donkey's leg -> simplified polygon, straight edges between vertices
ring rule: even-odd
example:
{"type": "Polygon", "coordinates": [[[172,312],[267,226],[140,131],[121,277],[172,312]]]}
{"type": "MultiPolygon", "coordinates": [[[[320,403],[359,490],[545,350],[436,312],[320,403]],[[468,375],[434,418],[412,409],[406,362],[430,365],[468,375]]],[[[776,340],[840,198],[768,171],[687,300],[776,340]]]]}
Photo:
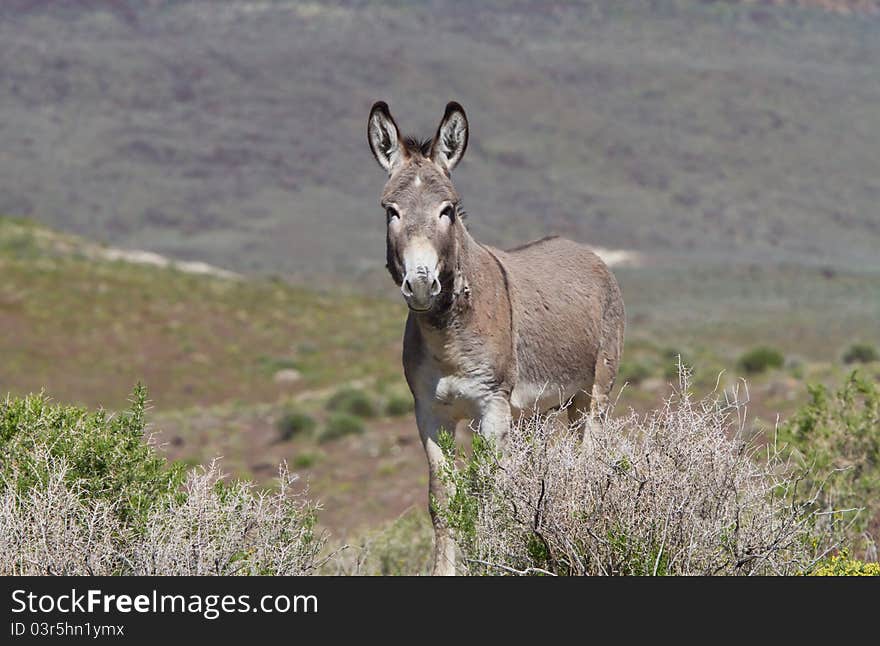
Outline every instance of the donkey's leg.
{"type": "Polygon", "coordinates": [[[609,396],[613,388],[616,378],[620,355],[620,338],[612,335],[603,346],[598,356],[591,396],[591,416],[598,417],[605,414],[609,405],[609,396]]]}
{"type": "Polygon", "coordinates": [[[446,506],[449,493],[441,478],[441,472],[445,462],[445,457],[439,445],[439,436],[442,430],[454,436],[456,423],[452,418],[438,413],[431,404],[425,405],[416,401],[416,417],[421,439],[425,450],[429,468],[429,510],[435,534],[432,575],[455,575],[456,546],[449,529],[438,512],[437,506],[446,506]]]}
{"type": "Polygon", "coordinates": [[[594,421],[594,398],[592,394],[595,392],[595,385],[589,386],[590,392],[584,389],[577,392],[569,405],[568,412],[569,422],[572,430],[580,436],[583,443],[584,450],[588,452],[592,450],[592,433],[594,421]]]}
{"type": "Polygon", "coordinates": [[[591,406],[590,410],[592,418],[598,418],[606,414],[609,404],[609,397],[615,382],[623,348],[624,322],[622,303],[618,303],[617,306],[611,307],[606,310],[602,325],[603,332],[594,372],[594,380],[591,392],[591,406]]]}
{"type": "Polygon", "coordinates": [[[479,421],[479,430],[482,435],[494,443],[496,449],[503,454],[506,447],[506,442],[512,419],[509,399],[504,394],[498,394],[489,398],[481,407],[481,417],[479,421]]]}
{"type": "Polygon", "coordinates": [[[592,435],[609,407],[609,396],[615,382],[620,353],[620,341],[622,333],[613,330],[606,337],[599,349],[593,371],[593,378],[592,383],[587,385],[574,396],[569,412],[569,420],[573,427],[582,434],[585,450],[592,450],[592,435]]]}
{"type": "Polygon", "coordinates": [[[610,393],[613,387],[616,374],[616,360],[613,364],[602,351],[600,352],[593,383],[588,397],[584,391],[582,400],[582,426],[584,449],[591,452],[594,444],[593,436],[599,428],[608,409],[610,393]]]}

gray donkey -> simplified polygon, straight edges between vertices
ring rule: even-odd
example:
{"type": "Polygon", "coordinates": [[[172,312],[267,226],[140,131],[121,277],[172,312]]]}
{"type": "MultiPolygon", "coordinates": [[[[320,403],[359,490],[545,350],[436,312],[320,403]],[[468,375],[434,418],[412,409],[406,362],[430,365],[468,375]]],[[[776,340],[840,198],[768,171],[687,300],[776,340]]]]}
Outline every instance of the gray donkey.
{"type": "MultiPolygon", "coordinates": [[[[445,458],[437,442],[442,429],[454,434],[458,421],[470,420],[502,450],[511,422],[522,414],[568,405],[569,418],[582,429],[605,405],[615,379],[622,350],[625,324],[624,307],[617,281],[602,260],[582,244],[556,237],[545,238],[504,252],[475,241],[464,224],[461,201],[449,175],[464,155],[468,141],[468,120],[460,104],[449,102],[434,138],[428,142],[402,137],[385,101],[374,104],[368,120],[368,142],[377,161],[389,174],[381,199],[387,225],[387,267],[409,307],[403,342],[404,373],[415,400],[416,419],[430,468],[429,497],[441,506],[449,497],[439,475],[445,458]]],[[[433,574],[455,574],[455,543],[432,503],[430,510],[435,532],[433,574]]]]}

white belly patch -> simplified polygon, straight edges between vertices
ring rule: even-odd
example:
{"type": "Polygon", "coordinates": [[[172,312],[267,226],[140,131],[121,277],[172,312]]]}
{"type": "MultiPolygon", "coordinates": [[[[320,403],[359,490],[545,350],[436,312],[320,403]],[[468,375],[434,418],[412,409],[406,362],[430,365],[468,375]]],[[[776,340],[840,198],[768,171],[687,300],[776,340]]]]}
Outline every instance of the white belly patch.
{"type": "Polygon", "coordinates": [[[537,408],[540,411],[545,411],[553,408],[567,405],[574,396],[582,389],[575,385],[563,386],[546,382],[541,384],[525,382],[518,382],[511,395],[511,407],[516,410],[525,411],[537,408]]]}

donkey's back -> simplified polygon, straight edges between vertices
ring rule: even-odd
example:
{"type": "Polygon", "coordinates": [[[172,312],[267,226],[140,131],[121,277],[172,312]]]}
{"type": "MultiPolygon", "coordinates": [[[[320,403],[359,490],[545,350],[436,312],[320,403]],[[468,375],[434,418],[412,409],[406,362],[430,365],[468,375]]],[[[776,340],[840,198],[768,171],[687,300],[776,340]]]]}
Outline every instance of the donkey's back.
{"type": "Polygon", "coordinates": [[[495,252],[507,275],[511,304],[517,360],[517,377],[510,404],[517,409],[558,405],[561,400],[575,399],[577,403],[585,403],[586,396],[591,396],[591,408],[603,404],[614,383],[622,350],[625,321],[623,301],[617,281],[604,262],[586,246],[558,237],[549,237],[506,251],[495,252]]]}

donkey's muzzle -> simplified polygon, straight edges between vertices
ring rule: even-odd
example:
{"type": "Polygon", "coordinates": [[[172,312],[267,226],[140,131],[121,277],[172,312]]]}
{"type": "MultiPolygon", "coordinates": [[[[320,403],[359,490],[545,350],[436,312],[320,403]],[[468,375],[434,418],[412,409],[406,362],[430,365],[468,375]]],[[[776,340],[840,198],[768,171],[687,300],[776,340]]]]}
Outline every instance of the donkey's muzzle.
{"type": "Polygon", "coordinates": [[[427,311],[431,308],[435,299],[442,289],[436,272],[424,266],[419,266],[413,271],[408,272],[401,283],[401,291],[410,309],[416,311],[427,311]]]}

